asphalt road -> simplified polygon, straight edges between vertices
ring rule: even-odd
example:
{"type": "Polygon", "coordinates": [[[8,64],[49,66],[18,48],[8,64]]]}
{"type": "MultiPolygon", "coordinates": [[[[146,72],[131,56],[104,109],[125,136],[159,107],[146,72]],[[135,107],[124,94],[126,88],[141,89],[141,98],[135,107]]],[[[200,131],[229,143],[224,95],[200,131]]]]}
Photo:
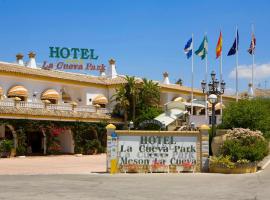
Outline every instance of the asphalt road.
{"type": "Polygon", "coordinates": [[[127,174],[113,175],[103,174],[69,175],[8,175],[0,176],[0,200],[22,200],[42,200],[46,199],[51,200],[69,199],[76,200],[86,199],[93,200],[109,200],[113,199],[122,200],[136,199],[140,200],[153,199],[157,200],[162,199],[173,199],[177,200],[182,199],[188,200],[191,199],[198,200],[211,199],[216,200],[220,199],[229,200],[270,200],[270,167],[261,172],[254,174],[234,175],[212,174],[127,174]]]}

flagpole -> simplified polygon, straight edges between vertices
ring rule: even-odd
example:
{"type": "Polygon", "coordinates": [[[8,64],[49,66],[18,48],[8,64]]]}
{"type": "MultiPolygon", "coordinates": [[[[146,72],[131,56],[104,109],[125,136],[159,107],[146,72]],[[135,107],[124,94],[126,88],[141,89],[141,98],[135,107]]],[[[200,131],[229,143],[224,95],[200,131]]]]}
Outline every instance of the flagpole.
{"type": "Polygon", "coordinates": [[[191,47],[192,53],[192,75],[191,80],[192,78],[191,83],[191,89],[192,87],[191,96],[191,117],[193,114],[193,90],[194,84],[193,86],[194,82],[193,84],[194,80],[194,65],[193,67],[194,63],[194,54],[193,49],[194,45],[193,32],[192,34],[192,49],[191,47]]]}
{"type": "Polygon", "coordinates": [[[238,103],[238,97],[239,99],[238,94],[238,41],[237,32],[238,28],[236,25],[236,34],[235,32],[236,36],[236,100],[238,103]]]}
{"type": "MultiPolygon", "coordinates": [[[[205,63],[205,81],[207,84],[208,69],[208,54],[207,56],[208,52],[206,52],[205,63]]],[[[208,120],[208,109],[207,98],[207,94],[205,94],[205,119],[208,120]]],[[[206,34],[205,32],[205,37],[207,37],[206,34]]]]}
{"type": "MultiPolygon", "coordinates": [[[[255,58],[255,51],[254,53],[255,49],[252,49],[252,85],[253,97],[255,93],[254,88],[254,72],[255,58]]],[[[252,41],[254,36],[255,38],[254,33],[255,35],[254,30],[254,25],[252,22],[252,41]]]]}
{"type": "MultiPolygon", "coordinates": [[[[221,50],[220,63],[220,82],[222,82],[223,78],[222,72],[223,74],[222,70],[223,72],[222,65],[223,57],[222,56],[222,52],[221,50]]],[[[220,115],[222,118],[222,114],[223,108],[222,110],[223,104],[222,93],[220,96],[220,102],[221,106],[220,111],[220,115]]]]}

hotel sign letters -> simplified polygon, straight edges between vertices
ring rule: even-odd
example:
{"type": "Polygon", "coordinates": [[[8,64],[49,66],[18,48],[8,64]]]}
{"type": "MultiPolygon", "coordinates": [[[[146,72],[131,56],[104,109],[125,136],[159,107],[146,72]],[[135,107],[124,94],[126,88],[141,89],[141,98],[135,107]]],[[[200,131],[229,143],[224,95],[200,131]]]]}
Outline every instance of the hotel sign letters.
{"type": "Polygon", "coordinates": [[[49,47],[50,52],[49,55],[50,58],[61,59],[65,59],[65,60],[55,63],[44,61],[42,67],[44,69],[68,70],[89,70],[93,71],[94,70],[101,71],[105,71],[105,65],[103,64],[95,65],[90,62],[92,60],[98,60],[99,56],[96,55],[94,49],[82,48],[77,48],[57,47],[49,47]],[[86,63],[83,62],[86,61],[86,63]]]}
{"type": "Polygon", "coordinates": [[[118,165],[131,164],[135,164],[150,165],[154,163],[158,163],[166,165],[179,165],[185,162],[196,164],[197,160],[197,146],[196,148],[197,137],[187,136],[129,136],[119,136],[118,148],[119,156],[118,165]]]}
{"type": "Polygon", "coordinates": [[[95,51],[94,49],[80,48],[73,48],[61,47],[63,48],[57,47],[49,47],[50,51],[50,58],[54,58],[73,59],[79,59],[86,60],[84,59],[93,60],[97,60],[98,58],[99,57],[95,55],[95,51]]]}

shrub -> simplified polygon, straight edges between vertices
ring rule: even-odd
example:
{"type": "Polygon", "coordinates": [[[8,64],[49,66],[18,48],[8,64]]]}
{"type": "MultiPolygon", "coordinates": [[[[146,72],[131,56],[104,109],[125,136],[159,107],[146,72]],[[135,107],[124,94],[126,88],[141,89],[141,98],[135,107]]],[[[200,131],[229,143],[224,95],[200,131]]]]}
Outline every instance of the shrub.
{"type": "Polygon", "coordinates": [[[245,159],[251,161],[251,162],[258,161],[262,160],[268,153],[268,142],[265,140],[260,131],[251,131],[248,129],[234,129],[228,132],[228,138],[224,143],[220,151],[222,151],[220,153],[224,156],[230,156],[232,161],[235,162],[245,159]]]}
{"type": "Polygon", "coordinates": [[[24,156],[26,154],[26,150],[27,150],[25,146],[20,145],[20,147],[19,145],[16,149],[16,156],[24,156]]]}
{"type": "Polygon", "coordinates": [[[91,140],[87,140],[84,147],[84,152],[87,154],[94,154],[102,151],[102,146],[99,140],[95,139],[91,140]]]}
{"type": "Polygon", "coordinates": [[[211,157],[210,162],[212,166],[222,167],[229,168],[235,168],[235,163],[231,161],[231,156],[227,156],[229,155],[225,156],[213,157],[211,157]]]}
{"type": "Polygon", "coordinates": [[[13,141],[11,140],[2,140],[0,143],[0,152],[11,152],[11,150],[13,147],[13,141]]]}

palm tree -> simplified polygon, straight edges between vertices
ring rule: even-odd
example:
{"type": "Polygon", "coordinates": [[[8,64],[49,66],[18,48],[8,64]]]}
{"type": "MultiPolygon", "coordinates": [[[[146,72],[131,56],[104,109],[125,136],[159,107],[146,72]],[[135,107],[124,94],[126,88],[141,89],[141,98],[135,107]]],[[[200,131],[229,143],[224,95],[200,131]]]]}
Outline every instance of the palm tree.
{"type": "Polygon", "coordinates": [[[139,90],[138,83],[136,80],[136,78],[134,76],[130,77],[131,76],[126,76],[125,78],[127,82],[125,85],[126,93],[127,97],[129,100],[130,105],[132,105],[131,109],[130,107],[130,111],[132,118],[133,122],[135,121],[136,115],[136,103],[138,99],[139,90]]]}
{"type": "Polygon", "coordinates": [[[144,78],[143,81],[142,87],[140,91],[140,102],[142,105],[143,106],[158,106],[160,101],[160,89],[158,85],[159,84],[152,81],[153,80],[148,80],[144,78]]]}
{"type": "Polygon", "coordinates": [[[122,86],[117,89],[116,88],[116,92],[112,97],[113,101],[117,102],[117,106],[116,107],[120,109],[120,110],[124,112],[123,113],[124,119],[125,127],[127,127],[128,114],[128,110],[130,105],[130,103],[127,97],[126,90],[123,84],[122,86]]]}
{"type": "Polygon", "coordinates": [[[112,98],[115,98],[112,100],[117,102],[117,104],[114,110],[119,110],[123,111],[124,117],[125,126],[127,127],[127,120],[133,119],[131,120],[135,123],[139,113],[139,116],[149,108],[156,107],[158,107],[160,99],[160,89],[158,85],[158,83],[156,83],[151,80],[143,79],[143,82],[136,80],[135,76],[131,77],[127,76],[125,77],[126,83],[121,85],[116,91],[112,98]]]}

